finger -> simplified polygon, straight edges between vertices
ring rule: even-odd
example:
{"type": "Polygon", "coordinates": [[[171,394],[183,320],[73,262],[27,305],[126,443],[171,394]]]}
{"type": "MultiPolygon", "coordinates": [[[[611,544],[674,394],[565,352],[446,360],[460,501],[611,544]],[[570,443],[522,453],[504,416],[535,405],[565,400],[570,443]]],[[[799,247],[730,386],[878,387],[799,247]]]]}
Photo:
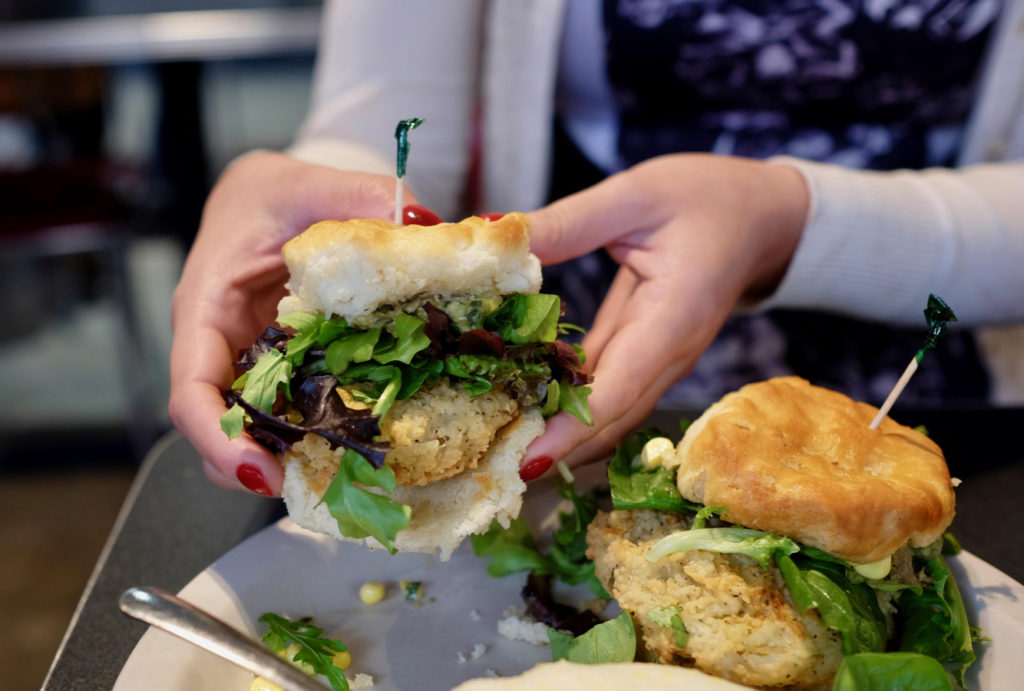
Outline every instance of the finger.
{"type": "Polygon", "coordinates": [[[589,403],[594,419],[594,426],[586,426],[570,416],[560,414],[549,420],[545,433],[528,448],[526,462],[540,455],[577,462],[598,452],[606,451],[653,409],[663,392],[690,369],[700,349],[677,348],[678,343],[666,343],[665,338],[675,334],[670,324],[659,324],[657,315],[647,315],[623,322],[621,328],[608,343],[596,364],[589,403]]]}
{"type": "Polygon", "coordinates": [[[262,494],[280,494],[283,477],[282,469],[276,457],[246,434],[230,440],[220,426],[220,418],[227,410],[218,387],[199,382],[192,382],[184,385],[177,386],[171,397],[171,413],[174,424],[190,441],[206,462],[216,468],[223,482],[217,484],[235,489],[247,489],[262,494]],[[178,406],[176,401],[187,400],[187,406],[178,406]]]}
{"type": "Polygon", "coordinates": [[[221,394],[231,384],[233,355],[223,333],[211,327],[197,327],[176,331],[171,357],[171,386],[169,409],[172,422],[192,443],[205,461],[217,469],[219,476],[210,476],[222,486],[279,495],[283,479],[280,466],[275,457],[245,434],[231,441],[220,427],[220,419],[227,409],[221,394]]]}
{"type": "MultiPolygon", "coordinates": [[[[303,205],[289,204],[287,210],[292,214],[291,221],[294,227],[303,228],[322,220],[346,220],[350,218],[375,218],[392,221],[395,215],[396,193],[396,179],[392,177],[332,169],[327,167],[304,164],[300,172],[287,182],[296,190],[296,197],[305,200],[303,205]]],[[[417,198],[407,187],[403,186],[403,205],[418,204],[417,198]]]]}
{"type": "Polygon", "coordinates": [[[528,215],[531,223],[531,251],[538,256],[545,265],[557,263],[588,253],[638,229],[655,227],[661,222],[659,205],[646,203],[643,189],[634,184],[631,176],[621,174],[610,177],[596,185],[557,201],[528,215]]]}
{"type": "Polygon", "coordinates": [[[625,306],[631,298],[638,284],[638,278],[631,268],[622,265],[618,271],[597,313],[593,325],[584,338],[582,343],[588,363],[595,363],[599,360],[604,347],[614,334],[621,327],[620,320],[625,306]]]}

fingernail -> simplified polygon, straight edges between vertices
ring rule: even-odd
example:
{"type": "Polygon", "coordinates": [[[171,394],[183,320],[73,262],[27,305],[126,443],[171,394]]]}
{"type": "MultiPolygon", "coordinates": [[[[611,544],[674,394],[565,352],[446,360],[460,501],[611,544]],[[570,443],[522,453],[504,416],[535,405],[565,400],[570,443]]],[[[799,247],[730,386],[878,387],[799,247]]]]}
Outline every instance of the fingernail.
{"type": "Polygon", "coordinates": [[[503,213],[489,212],[479,213],[479,217],[487,221],[492,222],[501,219],[504,215],[503,213]]]}
{"type": "Polygon", "coordinates": [[[403,207],[402,219],[403,225],[411,225],[432,226],[442,223],[442,219],[431,210],[423,206],[415,204],[411,204],[403,207]]]}
{"type": "Polygon", "coordinates": [[[549,470],[554,461],[550,456],[539,456],[529,461],[521,467],[519,472],[521,479],[525,482],[531,481],[539,477],[549,470]]]}
{"type": "Polygon", "coordinates": [[[262,472],[258,467],[248,464],[241,464],[236,471],[236,476],[240,483],[249,490],[257,494],[267,496],[272,496],[272,492],[267,484],[262,472]]]}

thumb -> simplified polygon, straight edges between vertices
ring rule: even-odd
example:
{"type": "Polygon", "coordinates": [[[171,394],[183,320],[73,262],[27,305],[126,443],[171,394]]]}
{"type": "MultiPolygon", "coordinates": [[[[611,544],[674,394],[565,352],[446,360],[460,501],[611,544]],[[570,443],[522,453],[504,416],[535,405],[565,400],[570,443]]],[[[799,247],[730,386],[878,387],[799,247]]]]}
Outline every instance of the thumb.
{"type": "MultiPolygon", "coordinates": [[[[274,180],[269,181],[279,191],[272,197],[278,201],[275,216],[285,219],[288,226],[302,228],[322,220],[346,220],[352,218],[377,218],[390,221],[394,220],[396,201],[396,177],[344,170],[300,161],[280,154],[288,160],[274,170],[274,180]]],[[[403,205],[418,204],[417,196],[403,186],[403,205]]]]}
{"type": "Polygon", "coordinates": [[[583,255],[606,245],[622,235],[631,231],[642,221],[636,216],[643,207],[630,191],[633,186],[624,174],[616,174],[591,187],[557,201],[541,209],[527,214],[531,224],[531,250],[545,265],[554,264],[583,255]]]}

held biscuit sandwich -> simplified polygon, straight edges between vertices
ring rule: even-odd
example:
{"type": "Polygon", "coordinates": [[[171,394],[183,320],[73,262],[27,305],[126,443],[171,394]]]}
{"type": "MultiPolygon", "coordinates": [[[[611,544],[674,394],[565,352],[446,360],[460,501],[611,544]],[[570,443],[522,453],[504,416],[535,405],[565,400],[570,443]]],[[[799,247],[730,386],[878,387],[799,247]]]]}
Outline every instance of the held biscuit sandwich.
{"type": "Polygon", "coordinates": [[[559,340],[561,303],[557,296],[540,294],[540,265],[529,251],[529,228],[526,216],[513,212],[493,221],[471,216],[460,223],[397,226],[380,220],[325,221],[314,225],[283,246],[289,294],[280,301],[278,322],[285,330],[269,329],[240,358],[238,366],[245,371],[225,397],[231,406],[221,423],[230,437],[245,431],[279,454],[286,473],[283,494],[291,517],[303,527],[394,551],[438,552],[446,560],[466,535],[485,531],[495,518],[503,525],[518,514],[525,485],[517,472],[526,448],[543,430],[545,417],[564,409],[589,423],[587,376],[581,373],[580,350],[559,340]]]}
{"type": "Polygon", "coordinates": [[[689,426],[676,449],[666,439],[643,434],[620,446],[608,470],[615,510],[598,514],[587,530],[588,555],[595,563],[597,578],[636,622],[649,661],[697,667],[707,673],[751,686],[808,688],[830,683],[843,665],[844,675],[857,664],[877,675],[889,663],[909,673],[890,687],[899,688],[918,673],[948,684],[944,664],[960,678],[973,659],[972,637],[960,595],[939,552],[954,513],[953,483],[940,448],[923,434],[886,418],[877,430],[868,429],[877,409],[791,376],[749,385],[723,398],[689,426]],[[891,651],[915,653],[907,659],[884,656],[891,651]]]}

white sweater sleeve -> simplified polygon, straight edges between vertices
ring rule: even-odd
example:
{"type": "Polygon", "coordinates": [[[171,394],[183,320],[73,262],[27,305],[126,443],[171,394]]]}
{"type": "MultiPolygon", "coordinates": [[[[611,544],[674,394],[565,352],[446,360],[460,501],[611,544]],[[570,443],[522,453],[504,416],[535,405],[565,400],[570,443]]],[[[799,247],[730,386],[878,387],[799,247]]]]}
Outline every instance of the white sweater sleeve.
{"type": "Polygon", "coordinates": [[[797,251],[779,289],[757,308],[790,307],[836,311],[854,316],[912,324],[920,323],[929,292],[939,294],[956,312],[963,325],[997,324],[1024,321],[1024,162],[973,165],[960,169],[881,172],[857,171],[779,156],[772,162],[793,166],[803,174],[810,190],[811,208],[797,251]]]}
{"type": "Polygon", "coordinates": [[[400,119],[423,117],[426,123],[411,134],[406,182],[423,203],[447,219],[457,212],[467,173],[473,109],[477,101],[483,3],[476,0],[434,0],[422,3],[399,0],[335,0],[325,5],[310,114],[289,154],[300,159],[337,168],[389,175],[395,174],[395,127],[400,119]]]}

